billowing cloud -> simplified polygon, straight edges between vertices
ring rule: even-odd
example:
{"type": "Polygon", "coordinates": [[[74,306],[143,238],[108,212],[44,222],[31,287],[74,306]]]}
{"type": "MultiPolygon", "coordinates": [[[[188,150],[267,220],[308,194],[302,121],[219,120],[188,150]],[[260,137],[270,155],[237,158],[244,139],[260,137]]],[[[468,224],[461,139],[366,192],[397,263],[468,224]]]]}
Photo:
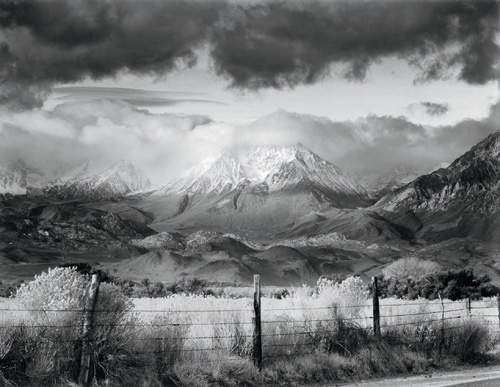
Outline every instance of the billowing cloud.
{"type": "Polygon", "coordinates": [[[34,110],[19,112],[3,111],[0,129],[0,162],[20,158],[28,164],[47,172],[75,167],[88,159],[108,161],[129,160],[144,170],[156,184],[162,184],[175,177],[184,169],[219,151],[230,148],[236,151],[255,146],[278,145],[293,145],[299,142],[328,160],[352,173],[383,172],[399,167],[411,167],[428,172],[443,163],[449,163],[492,132],[500,129],[499,103],[492,106],[490,115],[482,120],[465,120],[455,125],[431,127],[416,124],[403,117],[369,115],[354,121],[335,122],[327,118],[293,113],[281,110],[245,125],[235,125],[217,122],[203,116],[188,116],[172,114],[153,114],[120,101],[88,101],[66,102],[59,105],[52,111],[34,110]]]}
{"type": "Polygon", "coordinates": [[[188,116],[169,114],[155,115],[122,102],[100,100],[87,102],[70,102],[59,105],[51,112],[40,110],[17,112],[2,111],[3,122],[0,128],[0,161],[18,158],[47,172],[75,167],[87,160],[117,161],[121,159],[129,160],[144,170],[154,180],[161,183],[169,180],[183,169],[190,165],[230,144],[232,127],[214,122],[203,116],[188,116]],[[206,138],[213,138],[217,145],[211,143],[206,138]]]}
{"type": "Polygon", "coordinates": [[[495,0],[472,1],[459,0],[367,1],[329,0],[304,2],[273,0],[269,1],[141,0],[1,0],[0,5],[0,103],[14,109],[20,109],[39,106],[52,86],[63,83],[111,77],[123,72],[161,77],[178,68],[195,65],[199,48],[208,48],[217,74],[228,79],[230,86],[243,89],[281,88],[314,83],[329,75],[332,64],[344,66],[343,77],[354,80],[364,80],[371,64],[389,57],[402,58],[415,67],[417,81],[429,81],[453,75],[470,84],[482,84],[499,77],[499,63],[500,50],[497,39],[499,28],[499,3],[495,0]]]}
{"type": "Polygon", "coordinates": [[[410,113],[421,111],[428,115],[432,117],[441,116],[447,113],[449,109],[448,103],[441,103],[426,101],[422,101],[422,102],[409,105],[407,109],[410,113]]]}
{"type": "Polygon", "coordinates": [[[372,115],[353,121],[337,122],[325,118],[279,111],[247,125],[238,128],[235,132],[234,142],[236,147],[280,145],[290,145],[300,142],[326,159],[353,173],[380,172],[389,171],[397,167],[406,167],[423,171],[430,171],[440,164],[451,162],[489,134],[500,129],[499,103],[492,106],[490,115],[482,120],[464,120],[454,125],[432,127],[415,124],[405,117],[381,116],[372,115]]]}

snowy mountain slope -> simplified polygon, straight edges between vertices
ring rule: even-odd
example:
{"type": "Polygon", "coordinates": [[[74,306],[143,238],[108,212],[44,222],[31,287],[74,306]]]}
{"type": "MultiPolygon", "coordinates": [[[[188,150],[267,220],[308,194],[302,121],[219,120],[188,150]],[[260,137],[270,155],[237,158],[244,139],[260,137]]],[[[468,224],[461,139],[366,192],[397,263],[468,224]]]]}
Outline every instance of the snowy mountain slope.
{"type": "Polygon", "coordinates": [[[264,147],[256,148],[247,153],[234,156],[227,153],[218,154],[207,159],[189,169],[181,176],[157,191],[157,195],[223,195],[233,191],[242,192],[251,190],[254,194],[259,193],[266,194],[274,192],[302,189],[307,189],[314,192],[318,197],[322,196],[325,201],[332,201],[341,196],[351,199],[359,205],[366,199],[367,193],[360,185],[339,168],[321,158],[301,145],[287,147],[264,147]]]}
{"type": "Polygon", "coordinates": [[[37,169],[28,165],[19,159],[18,160],[2,163],[0,165],[0,193],[21,194],[26,194],[28,187],[39,187],[44,182],[44,174],[37,169]]]}
{"type": "MultiPolygon", "coordinates": [[[[317,230],[302,223],[309,215],[326,213],[334,209],[356,209],[370,204],[367,193],[358,183],[339,168],[321,158],[301,145],[286,147],[267,147],[255,148],[246,153],[237,155],[224,154],[213,157],[190,169],[180,178],[175,180],[152,195],[144,199],[140,206],[142,210],[157,215],[151,227],[158,231],[194,232],[201,229],[229,233],[233,232],[260,237],[281,235],[285,238],[306,235],[295,233],[296,228],[307,230],[308,235],[331,230],[317,230]]],[[[370,217],[362,217],[366,222],[377,223],[370,217]]],[[[366,226],[373,229],[373,233],[377,233],[375,226],[366,226]]],[[[382,225],[379,229],[387,228],[382,225]]]]}
{"type": "Polygon", "coordinates": [[[237,185],[245,179],[243,168],[239,161],[227,153],[221,153],[208,158],[184,172],[181,176],[159,190],[158,193],[168,195],[187,193],[192,194],[205,194],[212,193],[219,194],[233,190],[237,185]]]}
{"type": "Polygon", "coordinates": [[[295,187],[306,182],[310,184],[336,191],[340,191],[361,196],[366,195],[366,191],[342,170],[331,163],[323,159],[300,144],[295,146],[285,147],[259,147],[249,152],[244,158],[247,169],[257,173],[257,182],[264,182],[268,184],[270,191],[277,191],[295,187]]]}
{"type": "Polygon", "coordinates": [[[128,194],[144,192],[151,189],[151,182],[140,169],[136,168],[133,164],[128,161],[121,160],[117,163],[110,165],[94,161],[85,163],[64,175],[46,187],[45,192],[50,195],[65,198],[77,198],[81,197],[93,199],[101,199],[127,195],[128,194]]]}

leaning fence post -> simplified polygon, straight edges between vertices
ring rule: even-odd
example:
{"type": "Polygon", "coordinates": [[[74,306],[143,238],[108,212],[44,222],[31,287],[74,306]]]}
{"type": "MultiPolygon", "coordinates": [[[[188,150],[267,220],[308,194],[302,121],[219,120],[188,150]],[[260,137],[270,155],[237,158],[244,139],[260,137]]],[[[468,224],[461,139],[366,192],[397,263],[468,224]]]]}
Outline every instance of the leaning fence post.
{"type": "Polygon", "coordinates": [[[262,369],[262,341],[261,318],[261,292],[260,275],[254,275],[254,310],[253,323],[254,327],[253,336],[253,360],[255,365],[260,372],[262,369]]]}
{"type": "Polygon", "coordinates": [[[91,283],[87,291],[85,300],[82,339],[82,347],[80,368],[80,372],[78,382],[80,386],[86,387],[90,387],[92,383],[91,367],[92,349],[90,343],[92,332],[93,320],[94,312],[97,301],[100,282],[100,277],[96,274],[92,275],[91,283]]]}
{"type": "Polygon", "coordinates": [[[378,279],[376,276],[372,278],[373,304],[373,328],[375,337],[380,338],[381,334],[380,325],[380,311],[379,302],[378,279]]]}

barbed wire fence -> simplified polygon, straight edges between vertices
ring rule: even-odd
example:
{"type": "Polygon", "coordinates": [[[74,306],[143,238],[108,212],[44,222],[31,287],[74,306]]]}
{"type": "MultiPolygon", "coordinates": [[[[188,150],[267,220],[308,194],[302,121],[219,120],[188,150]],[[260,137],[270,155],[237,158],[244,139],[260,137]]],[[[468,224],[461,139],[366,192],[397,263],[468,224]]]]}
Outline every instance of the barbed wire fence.
{"type": "Polygon", "coordinates": [[[125,319],[120,322],[106,321],[105,316],[115,311],[96,309],[100,283],[98,275],[94,275],[86,295],[84,309],[34,309],[12,308],[0,309],[0,338],[8,329],[30,330],[36,333],[37,338],[55,344],[64,344],[61,350],[53,354],[53,358],[63,361],[76,352],[80,355],[78,383],[82,386],[90,386],[95,370],[92,365],[99,354],[97,348],[106,346],[114,339],[112,331],[121,328],[149,331],[148,335],[137,337],[132,334],[125,338],[127,342],[142,343],[136,354],[167,357],[175,353],[190,357],[192,361],[210,363],[217,360],[200,354],[227,353],[251,359],[260,371],[267,362],[277,358],[296,357],[315,353],[319,351],[349,354],[353,341],[358,347],[383,339],[392,345],[433,350],[440,356],[445,348],[462,345],[459,332],[463,327],[459,321],[479,321],[496,334],[500,334],[500,296],[493,307],[490,302],[466,300],[459,303],[441,299],[434,311],[424,310],[398,312],[398,308],[422,305],[422,302],[380,303],[377,278],[373,277],[371,314],[353,313],[367,307],[358,305],[305,306],[293,308],[280,308],[262,307],[260,276],[254,276],[254,293],[252,305],[246,310],[238,309],[173,310],[135,309],[123,312],[130,317],[152,315],[149,321],[137,318],[125,319]],[[227,316],[233,313],[247,315],[245,320],[234,319],[230,321],[207,321],[191,320],[185,316],[192,314],[200,315],[227,316]],[[2,317],[9,313],[24,313],[46,316],[35,325],[21,319],[21,323],[2,317]],[[301,318],[281,318],[279,312],[302,312],[301,318]],[[52,314],[59,316],[66,314],[71,315],[71,320],[61,317],[51,318],[52,314]],[[312,317],[304,317],[306,311],[318,313],[312,317]]]}

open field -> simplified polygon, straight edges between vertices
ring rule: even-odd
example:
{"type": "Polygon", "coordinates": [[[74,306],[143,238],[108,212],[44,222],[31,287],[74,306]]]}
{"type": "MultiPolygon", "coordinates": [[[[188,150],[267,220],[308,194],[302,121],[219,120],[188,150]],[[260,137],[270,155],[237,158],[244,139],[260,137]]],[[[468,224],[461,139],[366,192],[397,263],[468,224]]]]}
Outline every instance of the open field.
{"type": "MultiPolygon", "coordinates": [[[[325,288],[316,294],[308,287],[296,288],[289,297],[282,299],[262,297],[262,346],[263,370],[260,374],[253,364],[253,300],[249,298],[227,298],[181,295],[152,299],[147,298],[133,299],[129,308],[121,309],[109,304],[97,305],[92,344],[97,360],[96,377],[115,385],[134,385],[148,381],[149,385],[166,385],[173,380],[181,386],[215,386],[238,385],[243,379],[258,385],[271,385],[283,383],[305,383],[323,380],[346,381],[369,377],[421,372],[442,363],[466,362],[495,349],[499,331],[496,299],[473,301],[470,310],[467,301],[408,301],[390,298],[380,300],[380,314],[381,338],[373,335],[373,302],[352,283],[348,288],[325,288]]],[[[35,353],[29,374],[40,386],[61,383],[61,375],[70,380],[78,366],[82,311],[73,309],[33,310],[13,299],[0,299],[0,370],[6,376],[12,373],[16,343],[21,343],[35,353]],[[36,356],[38,352],[44,358],[56,359],[50,364],[36,356]]]]}

